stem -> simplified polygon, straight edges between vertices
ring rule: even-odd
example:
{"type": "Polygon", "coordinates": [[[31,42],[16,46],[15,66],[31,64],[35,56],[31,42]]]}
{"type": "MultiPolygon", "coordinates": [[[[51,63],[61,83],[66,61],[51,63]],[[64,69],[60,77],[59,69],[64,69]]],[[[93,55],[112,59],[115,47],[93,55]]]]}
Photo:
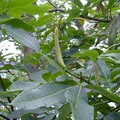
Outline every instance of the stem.
{"type": "Polygon", "coordinates": [[[47,0],[53,7],[57,9],[57,6],[53,4],[50,0],[47,0]]]}
{"type": "Polygon", "coordinates": [[[101,105],[107,103],[109,103],[109,100],[105,101],[103,101],[99,103],[93,104],[93,106],[96,106],[101,105]]]}
{"type": "Polygon", "coordinates": [[[49,12],[66,12],[64,10],[57,8],[53,10],[49,10],[49,12]]]}
{"type": "MultiPolygon", "coordinates": [[[[100,19],[88,16],[85,16],[81,15],[80,18],[76,18],[75,20],[80,20],[82,18],[95,21],[100,22],[102,22],[109,23],[111,20],[100,19]]],[[[58,8],[57,7],[57,6],[53,4],[50,0],[46,0],[56,9],[48,11],[51,12],[59,12],[57,11],[61,12],[65,12],[66,11],[58,8]]]]}
{"type": "MultiPolygon", "coordinates": [[[[89,81],[88,81],[82,77],[80,75],[80,77],[70,71],[66,69],[65,70],[65,71],[76,78],[77,78],[87,83],[88,84],[93,84],[89,81]]],[[[76,81],[75,80],[75,82],[76,82],[76,81]]]]}
{"type": "Polygon", "coordinates": [[[100,22],[102,22],[109,23],[111,20],[100,19],[88,16],[85,16],[81,15],[80,18],[76,18],[75,20],[79,20],[83,18],[86,19],[95,21],[100,22]]]}

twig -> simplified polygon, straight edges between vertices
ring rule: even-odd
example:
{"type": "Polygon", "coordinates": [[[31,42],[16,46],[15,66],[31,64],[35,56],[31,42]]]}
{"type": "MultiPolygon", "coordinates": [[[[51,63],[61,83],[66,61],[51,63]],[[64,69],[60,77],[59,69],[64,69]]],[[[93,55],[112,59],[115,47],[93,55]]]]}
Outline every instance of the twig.
{"type": "Polygon", "coordinates": [[[53,4],[50,0],[46,0],[55,8],[57,8],[57,6],[53,4]]]}
{"type": "MultiPolygon", "coordinates": [[[[80,18],[76,18],[75,20],[78,20],[82,18],[91,20],[99,22],[102,22],[109,23],[111,20],[100,19],[88,16],[85,16],[81,15],[80,18]]],[[[49,12],[64,12],[66,11],[59,8],[55,5],[49,0],[47,0],[54,8],[54,10],[49,10],[49,12]]]]}
{"type": "Polygon", "coordinates": [[[49,12],[66,12],[64,10],[57,8],[53,10],[49,10],[49,12]]]}
{"type": "Polygon", "coordinates": [[[109,23],[111,20],[100,19],[88,16],[85,16],[81,15],[80,18],[76,18],[75,20],[80,20],[82,18],[95,21],[100,22],[102,22],[109,23]]]}
{"type": "Polygon", "coordinates": [[[77,78],[85,82],[88,84],[93,84],[89,81],[88,81],[82,77],[80,75],[80,77],[76,75],[70,71],[66,69],[65,70],[65,71],[76,78],[77,78]],[[81,78],[82,78],[83,79],[81,79],[81,78]]]}
{"type": "Polygon", "coordinates": [[[65,12],[65,11],[59,8],[55,5],[49,0],[46,0],[55,8],[53,10],[49,10],[49,12],[65,12]]]}

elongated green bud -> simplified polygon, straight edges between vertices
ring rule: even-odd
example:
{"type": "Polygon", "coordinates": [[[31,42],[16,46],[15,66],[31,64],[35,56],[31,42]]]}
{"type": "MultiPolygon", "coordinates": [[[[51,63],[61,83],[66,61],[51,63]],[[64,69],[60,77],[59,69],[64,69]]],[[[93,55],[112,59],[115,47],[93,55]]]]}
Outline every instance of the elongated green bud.
{"type": "Polygon", "coordinates": [[[58,27],[56,27],[54,31],[54,35],[55,43],[56,53],[58,61],[61,66],[61,67],[66,68],[66,65],[65,65],[63,60],[62,57],[61,51],[59,43],[59,34],[58,27]]]}

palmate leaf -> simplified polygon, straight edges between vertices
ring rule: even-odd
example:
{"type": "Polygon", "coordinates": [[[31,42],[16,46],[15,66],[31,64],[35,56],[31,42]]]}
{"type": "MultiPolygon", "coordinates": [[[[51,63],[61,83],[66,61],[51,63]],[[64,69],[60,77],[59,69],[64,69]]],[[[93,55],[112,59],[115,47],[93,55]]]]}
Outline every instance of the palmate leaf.
{"type": "Polygon", "coordinates": [[[81,89],[81,87],[77,86],[73,86],[75,87],[71,87],[65,94],[67,100],[70,104],[72,111],[74,120],[93,120],[94,118],[94,108],[87,103],[87,101],[88,101],[86,92],[81,89]]]}
{"type": "Polygon", "coordinates": [[[48,83],[43,85],[38,88],[32,90],[28,90],[24,91],[17,96],[12,102],[11,104],[17,107],[25,109],[35,109],[39,107],[50,107],[52,105],[59,103],[65,103],[66,101],[64,94],[66,91],[67,89],[68,91],[69,86],[67,85],[56,83],[48,83]]]}
{"type": "Polygon", "coordinates": [[[39,51],[39,44],[37,39],[29,34],[29,33],[24,30],[20,28],[15,28],[9,25],[7,25],[3,24],[2,27],[2,28],[6,30],[7,34],[14,38],[16,40],[20,43],[30,48],[31,48],[36,51],[39,51]]]}

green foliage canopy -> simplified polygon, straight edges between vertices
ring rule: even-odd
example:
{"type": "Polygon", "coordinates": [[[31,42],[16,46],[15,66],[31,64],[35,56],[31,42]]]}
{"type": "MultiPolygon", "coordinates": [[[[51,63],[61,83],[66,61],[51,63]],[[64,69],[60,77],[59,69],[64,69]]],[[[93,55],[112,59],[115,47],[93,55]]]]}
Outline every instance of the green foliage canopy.
{"type": "Polygon", "coordinates": [[[5,40],[13,42],[16,49],[20,50],[22,53],[15,57],[11,57],[5,58],[10,54],[4,55],[1,47],[0,56],[0,118],[8,120],[16,120],[20,118],[23,120],[97,120],[120,120],[120,98],[119,93],[120,81],[119,83],[120,75],[120,12],[119,14],[120,4],[118,0],[89,0],[84,3],[80,0],[63,0],[57,1],[51,0],[44,0],[40,1],[34,0],[0,0],[0,44],[5,40]],[[54,31],[55,27],[58,27],[60,48],[62,54],[62,58],[65,63],[66,67],[63,69],[57,58],[54,39],[54,31]]]}

